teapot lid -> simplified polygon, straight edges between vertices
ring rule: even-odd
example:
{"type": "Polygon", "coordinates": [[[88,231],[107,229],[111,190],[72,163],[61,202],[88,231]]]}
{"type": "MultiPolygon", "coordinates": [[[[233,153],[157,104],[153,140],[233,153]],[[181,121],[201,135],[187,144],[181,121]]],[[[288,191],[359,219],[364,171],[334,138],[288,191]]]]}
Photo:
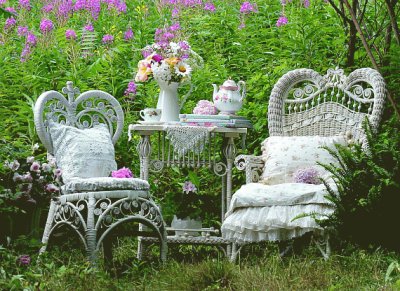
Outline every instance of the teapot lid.
{"type": "Polygon", "coordinates": [[[229,90],[231,91],[235,91],[238,90],[238,87],[234,81],[229,77],[229,79],[225,81],[221,87],[219,88],[229,90]]]}

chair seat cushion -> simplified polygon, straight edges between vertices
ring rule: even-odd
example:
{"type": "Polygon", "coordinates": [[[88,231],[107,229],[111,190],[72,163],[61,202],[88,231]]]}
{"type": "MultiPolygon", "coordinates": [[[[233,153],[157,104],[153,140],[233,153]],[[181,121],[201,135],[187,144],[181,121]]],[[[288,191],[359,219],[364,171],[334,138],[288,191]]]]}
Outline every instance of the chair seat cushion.
{"type": "MultiPolygon", "coordinates": [[[[312,217],[308,216],[292,220],[301,215],[314,213],[321,215],[320,220],[324,216],[332,213],[334,209],[333,204],[324,197],[328,194],[323,184],[286,183],[273,185],[267,185],[259,183],[251,183],[242,186],[233,196],[228,212],[221,228],[224,239],[225,238],[234,240],[238,242],[256,242],[264,240],[285,240],[305,234],[306,232],[320,230],[321,228],[312,217]]],[[[329,185],[335,190],[335,184],[329,185]]]]}
{"type": "Polygon", "coordinates": [[[136,178],[124,178],[102,177],[97,177],[93,178],[73,178],[66,184],[61,187],[62,194],[69,194],[83,192],[111,191],[116,190],[149,190],[149,183],[144,180],[136,178]]]}

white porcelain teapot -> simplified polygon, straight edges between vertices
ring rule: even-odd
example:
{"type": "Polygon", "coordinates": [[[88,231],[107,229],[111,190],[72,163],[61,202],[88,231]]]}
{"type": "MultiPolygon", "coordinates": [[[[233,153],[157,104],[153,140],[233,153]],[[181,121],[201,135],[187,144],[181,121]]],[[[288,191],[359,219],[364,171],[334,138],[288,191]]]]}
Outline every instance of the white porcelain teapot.
{"type": "Polygon", "coordinates": [[[222,86],[221,85],[218,92],[217,84],[212,84],[214,88],[213,96],[213,100],[216,107],[220,112],[219,114],[228,115],[234,115],[237,111],[241,109],[246,93],[245,81],[239,81],[237,84],[230,78],[224,82],[222,86]],[[242,83],[242,87],[240,86],[242,83]]]}

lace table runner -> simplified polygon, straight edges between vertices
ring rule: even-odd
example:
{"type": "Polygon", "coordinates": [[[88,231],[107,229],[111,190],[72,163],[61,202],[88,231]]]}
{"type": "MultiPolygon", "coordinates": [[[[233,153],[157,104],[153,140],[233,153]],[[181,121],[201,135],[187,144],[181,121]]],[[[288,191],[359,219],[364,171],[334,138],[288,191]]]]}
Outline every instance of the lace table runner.
{"type": "Polygon", "coordinates": [[[173,147],[175,152],[180,156],[185,155],[188,151],[192,151],[198,154],[202,152],[205,146],[209,141],[209,136],[211,131],[217,127],[188,126],[172,125],[165,125],[164,128],[166,132],[166,136],[170,141],[170,143],[173,147]]]}

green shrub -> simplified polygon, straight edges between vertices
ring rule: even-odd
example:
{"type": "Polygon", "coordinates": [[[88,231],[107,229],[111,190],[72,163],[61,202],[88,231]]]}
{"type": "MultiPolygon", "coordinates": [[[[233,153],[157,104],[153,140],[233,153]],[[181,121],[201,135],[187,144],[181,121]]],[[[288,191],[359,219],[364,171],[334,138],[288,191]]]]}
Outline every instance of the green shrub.
{"type": "Polygon", "coordinates": [[[379,133],[373,133],[368,123],[364,124],[368,146],[366,151],[360,144],[356,144],[350,148],[338,146],[336,152],[330,151],[340,163],[343,168],[338,168],[331,166],[324,166],[333,174],[338,190],[338,195],[325,183],[329,192],[329,198],[336,206],[335,211],[324,224],[334,229],[340,238],[366,247],[370,245],[377,246],[383,246],[390,249],[400,250],[400,238],[393,227],[394,223],[400,220],[400,214],[398,210],[400,203],[400,122],[393,120],[385,124],[379,133]]]}

